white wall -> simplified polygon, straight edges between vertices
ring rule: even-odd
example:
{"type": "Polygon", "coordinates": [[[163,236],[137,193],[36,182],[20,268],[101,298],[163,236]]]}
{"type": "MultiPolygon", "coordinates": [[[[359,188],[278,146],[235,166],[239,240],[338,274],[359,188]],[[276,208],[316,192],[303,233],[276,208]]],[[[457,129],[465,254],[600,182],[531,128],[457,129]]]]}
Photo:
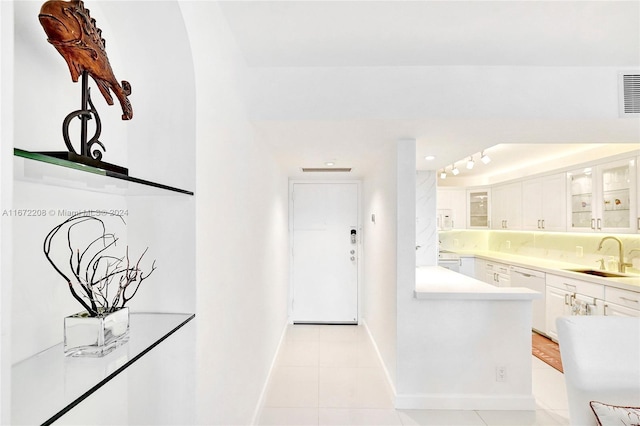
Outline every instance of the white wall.
{"type": "MultiPolygon", "coordinates": [[[[13,54],[14,50],[13,23],[13,2],[0,2],[0,210],[12,209],[12,173],[13,107],[13,54]]],[[[11,330],[12,254],[11,246],[12,238],[11,219],[5,216],[0,216],[0,424],[10,424],[11,388],[11,330]]]]}
{"type": "Polygon", "coordinates": [[[395,386],[396,378],[396,341],[397,337],[396,324],[396,198],[397,194],[396,181],[396,145],[391,143],[386,152],[382,154],[374,171],[365,177],[363,184],[364,283],[362,287],[363,318],[372,335],[392,385],[395,386]],[[375,214],[375,224],[371,219],[371,214],[375,214]]]}
{"type": "Polygon", "coordinates": [[[247,424],[251,422],[287,319],[286,303],[288,287],[287,178],[277,165],[267,149],[257,141],[241,100],[246,67],[217,4],[212,2],[183,2],[181,6],[190,35],[196,73],[197,100],[196,133],[197,141],[196,234],[198,298],[197,303],[198,343],[198,424],[247,424]]]}

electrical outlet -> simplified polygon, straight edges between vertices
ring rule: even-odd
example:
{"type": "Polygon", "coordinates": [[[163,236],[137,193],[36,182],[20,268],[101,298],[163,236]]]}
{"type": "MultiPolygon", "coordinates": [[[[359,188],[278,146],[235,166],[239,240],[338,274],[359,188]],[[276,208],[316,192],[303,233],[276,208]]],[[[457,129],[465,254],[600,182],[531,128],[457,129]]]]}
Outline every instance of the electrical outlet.
{"type": "Polygon", "coordinates": [[[504,366],[497,366],[496,369],[496,381],[499,382],[505,382],[506,380],[506,367],[504,366]]]}
{"type": "Polygon", "coordinates": [[[583,247],[581,246],[576,246],[576,256],[580,258],[583,257],[583,247]]]}

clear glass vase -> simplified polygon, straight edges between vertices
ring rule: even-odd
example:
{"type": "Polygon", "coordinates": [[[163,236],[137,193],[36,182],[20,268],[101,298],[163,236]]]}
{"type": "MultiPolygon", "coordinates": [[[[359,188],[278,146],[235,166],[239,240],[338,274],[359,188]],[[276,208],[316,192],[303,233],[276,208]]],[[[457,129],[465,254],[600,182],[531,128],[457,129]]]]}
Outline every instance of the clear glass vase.
{"type": "Polygon", "coordinates": [[[86,311],[69,316],[64,318],[64,350],[65,356],[78,357],[102,357],[128,341],[129,335],[129,307],[124,307],[112,313],[95,317],[90,317],[86,311]]]}

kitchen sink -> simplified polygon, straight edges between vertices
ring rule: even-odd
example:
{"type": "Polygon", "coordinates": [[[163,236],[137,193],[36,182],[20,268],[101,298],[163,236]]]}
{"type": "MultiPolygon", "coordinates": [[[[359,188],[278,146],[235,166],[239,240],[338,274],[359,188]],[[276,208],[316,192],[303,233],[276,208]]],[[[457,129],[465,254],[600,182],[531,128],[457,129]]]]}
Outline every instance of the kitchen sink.
{"type": "Polygon", "coordinates": [[[627,277],[627,275],[611,272],[601,270],[589,269],[567,269],[567,271],[575,272],[580,273],[597,276],[601,277],[605,277],[609,278],[614,277],[627,277]]]}

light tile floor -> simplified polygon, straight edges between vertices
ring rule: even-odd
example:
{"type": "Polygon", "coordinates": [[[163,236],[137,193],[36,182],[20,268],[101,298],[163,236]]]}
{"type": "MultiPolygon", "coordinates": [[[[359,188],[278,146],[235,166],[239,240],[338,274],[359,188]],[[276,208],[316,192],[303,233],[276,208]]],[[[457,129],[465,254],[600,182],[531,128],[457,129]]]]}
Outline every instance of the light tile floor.
{"type": "Polygon", "coordinates": [[[310,325],[290,325],[265,396],[264,406],[258,421],[258,425],[377,425],[484,426],[543,426],[568,425],[568,406],[563,375],[533,356],[533,392],[537,402],[537,409],[533,411],[474,411],[452,410],[394,410],[392,395],[375,351],[364,326],[310,325]]]}

